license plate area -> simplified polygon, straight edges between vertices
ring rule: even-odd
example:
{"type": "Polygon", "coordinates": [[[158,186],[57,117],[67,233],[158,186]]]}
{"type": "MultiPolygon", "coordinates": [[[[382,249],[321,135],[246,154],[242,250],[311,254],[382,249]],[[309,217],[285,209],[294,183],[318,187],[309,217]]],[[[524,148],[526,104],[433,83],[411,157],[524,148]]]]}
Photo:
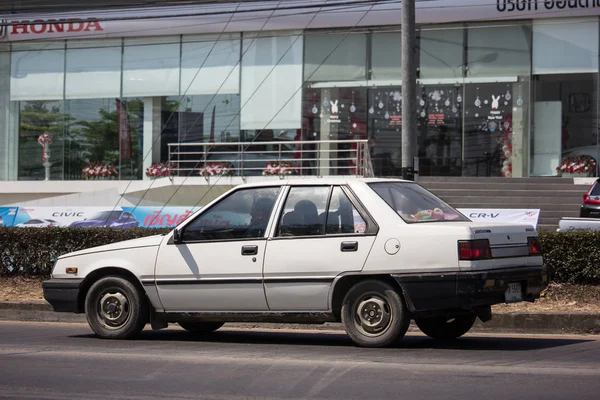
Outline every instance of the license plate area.
{"type": "Polygon", "coordinates": [[[506,303],[510,303],[519,302],[523,300],[522,292],[521,283],[517,282],[513,282],[508,284],[508,287],[505,293],[505,301],[506,303]]]}

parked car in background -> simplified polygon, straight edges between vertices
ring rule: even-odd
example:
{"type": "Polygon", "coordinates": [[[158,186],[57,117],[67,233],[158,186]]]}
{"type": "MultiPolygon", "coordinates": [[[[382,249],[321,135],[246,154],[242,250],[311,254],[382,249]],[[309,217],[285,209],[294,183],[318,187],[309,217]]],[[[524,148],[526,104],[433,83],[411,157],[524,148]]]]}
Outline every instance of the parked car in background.
{"type": "Polygon", "coordinates": [[[585,218],[600,218],[600,179],[597,179],[590,187],[587,192],[583,196],[583,202],[580,209],[580,217],[585,218]]]}
{"type": "Polygon", "coordinates": [[[579,217],[564,217],[560,219],[557,231],[584,230],[600,230],[600,178],[597,178],[583,196],[583,201],[580,207],[579,217]]]}
{"type": "Polygon", "coordinates": [[[491,304],[535,301],[548,283],[542,260],[540,243],[535,227],[525,224],[475,223],[416,183],[394,179],[364,178],[321,178],[244,184],[233,188],[184,221],[169,233],[82,250],[60,256],[53,268],[51,279],[43,283],[44,296],[57,312],[86,313],[88,322],[93,331],[102,338],[122,339],[134,337],[150,322],[153,329],[162,329],[174,322],[194,334],[205,334],[217,330],[226,322],[267,322],[310,323],[341,322],[350,338],[359,346],[380,347],[392,345],[404,336],[412,319],[427,336],[443,340],[454,339],[467,333],[478,318],[484,322],[491,318],[491,304]]]}
{"type": "Polygon", "coordinates": [[[35,227],[39,228],[44,227],[57,227],[62,226],[62,224],[54,220],[50,219],[30,219],[29,221],[22,223],[16,225],[16,227],[35,227]]]}
{"type": "Polygon", "coordinates": [[[135,216],[131,213],[126,211],[103,211],[81,221],[76,221],[70,224],[71,227],[100,227],[123,228],[134,228],[139,226],[139,223],[135,216]]]}

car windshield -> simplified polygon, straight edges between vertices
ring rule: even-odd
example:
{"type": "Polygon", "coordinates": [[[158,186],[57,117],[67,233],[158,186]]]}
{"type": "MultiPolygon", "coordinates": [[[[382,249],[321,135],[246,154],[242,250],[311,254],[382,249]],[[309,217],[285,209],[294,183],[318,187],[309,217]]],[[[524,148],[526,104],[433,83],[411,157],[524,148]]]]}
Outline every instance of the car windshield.
{"type": "Polygon", "coordinates": [[[119,211],[104,211],[106,212],[101,212],[96,214],[89,218],[92,220],[116,220],[120,218],[121,212],[119,211]]]}
{"type": "Polygon", "coordinates": [[[370,187],[407,223],[435,222],[450,221],[470,221],[469,219],[434,195],[420,186],[414,183],[389,182],[371,183],[370,187]]]}

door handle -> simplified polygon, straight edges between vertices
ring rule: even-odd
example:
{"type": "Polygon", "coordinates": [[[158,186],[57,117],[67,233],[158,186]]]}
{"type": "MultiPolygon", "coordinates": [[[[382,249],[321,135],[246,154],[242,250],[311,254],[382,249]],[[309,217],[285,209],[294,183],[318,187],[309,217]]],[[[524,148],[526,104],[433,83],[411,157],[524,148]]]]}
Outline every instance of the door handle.
{"type": "Polygon", "coordinates": [[[242,246],[241,253],[244,256],[257,255],[258,253],[258,246],[256,245],[244,245],[246,246],[242,246]]]}
{"type": "Polygon", "coordinates": [[[357,251],[358,249],[358,242],[342,242],[341,245],[341,250],[342,252],[346,252],[357,251]]]}

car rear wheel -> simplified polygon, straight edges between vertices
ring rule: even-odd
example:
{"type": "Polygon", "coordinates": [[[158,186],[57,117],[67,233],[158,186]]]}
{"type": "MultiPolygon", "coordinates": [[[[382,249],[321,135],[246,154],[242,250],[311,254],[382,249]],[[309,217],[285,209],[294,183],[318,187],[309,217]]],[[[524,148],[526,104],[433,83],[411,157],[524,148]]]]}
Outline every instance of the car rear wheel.
{"type": "Polygon", "coordinates": [[[137,336],[143,329],[148,320],[148,305],[142,293],[129,281],[121,277],[109,276],[100,279],[93,284],[87,294],[85,301],[85,312],[88,323],[94,332],[100,337],[110,339],[127,339],[137,336]]]}
{"type": "Polygon", "coordinates": [[[401,296],[392,286],[384,282],[375,280],[359,282],[351,288],[346,295],[342,305],[341,316],[342,322],[349,337],[357,344],[364,347],[388,347],[403,337],[408,329],[410,320],[407,309],[401,296]]]}
{"type": "Polygon", "coordinates": [[[201,334],[210,333],[215,331],[222,327],[225,323],[215,322],[179,322],[178,324],[184,329],[189,332],[196,334],[201,334]]]}
{"type": "Polygon", "coordinates": [[[445,317],[421,318],[414,319],[417,326],[423,333],[432,338],[440,340],[450,340],[455,339],[464,335],[471,329],[475,322],[476,318],[476,314],[468,314],[464,315],[445,317]]]}

